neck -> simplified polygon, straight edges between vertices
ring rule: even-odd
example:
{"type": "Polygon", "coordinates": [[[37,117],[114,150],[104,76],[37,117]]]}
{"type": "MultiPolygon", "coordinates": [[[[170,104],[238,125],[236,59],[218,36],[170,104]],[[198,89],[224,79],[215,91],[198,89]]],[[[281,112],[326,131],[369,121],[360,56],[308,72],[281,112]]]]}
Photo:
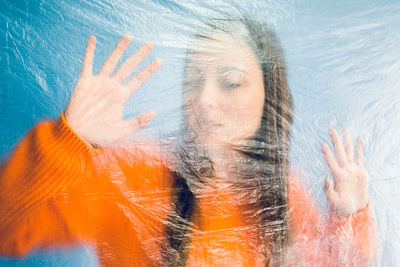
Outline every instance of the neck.
{"type": "Polygon", "coordinates": [[[238,161],[240,157],[240,152],[235,151],[231,147],[224,145],[217,145],[213,144],[207,146],[207,151],[213,164],[213,168],[216,176],[224,179],[228,179],[235,175],[235,171],[238,165],[238,161]]]}

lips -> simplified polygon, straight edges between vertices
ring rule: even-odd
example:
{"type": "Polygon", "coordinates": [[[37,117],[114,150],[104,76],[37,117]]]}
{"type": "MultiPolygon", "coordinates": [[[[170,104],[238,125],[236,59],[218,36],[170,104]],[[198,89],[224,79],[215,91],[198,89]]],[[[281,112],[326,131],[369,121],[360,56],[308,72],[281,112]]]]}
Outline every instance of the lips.
{"type": "Polygon", "coordinates": [[[205,130],[209,130],[214,128],[221,127],[222,125],[222,123],[215,120],[209,119],[204,117],[199,114],[198,113],[195,119],[196,120],[196,124],[200,129],[205,130]]]}

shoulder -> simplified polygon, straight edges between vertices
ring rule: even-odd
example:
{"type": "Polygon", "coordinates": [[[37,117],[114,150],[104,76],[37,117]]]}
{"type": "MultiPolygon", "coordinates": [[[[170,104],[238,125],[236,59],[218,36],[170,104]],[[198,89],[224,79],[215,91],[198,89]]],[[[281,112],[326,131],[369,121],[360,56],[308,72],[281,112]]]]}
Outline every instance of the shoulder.
{"type": "Polygon", "coordinates": [[[315,226],[319,224],[321,220],[320,214],[311,196],[306,188],[302,182],[298,172],[291,170],[289,171],[288,188],[288,202],[289,206],[288,208],[292,222],[299,233],[310,231],[310,226],[315,226]]]}
{"type": "Polygon", "coordinates": [[[294,169],[290,169],[289,171],[288,178],[288,197],[290,202],[298,202],[296,201],[303,199],[304,195],[309,195],[301,179],[299,172],[294,169]]]}
{"type": "Polygon", "coordinates": [[[303,209],[308,206],[313,206],[313,202],[311,198],[311,194],[309,193],[302,180],[300,176],[299,172],[293,169],[289,169],[288,182],[288,194],[289,206],[293,208],[296,208],[303,209]]]}

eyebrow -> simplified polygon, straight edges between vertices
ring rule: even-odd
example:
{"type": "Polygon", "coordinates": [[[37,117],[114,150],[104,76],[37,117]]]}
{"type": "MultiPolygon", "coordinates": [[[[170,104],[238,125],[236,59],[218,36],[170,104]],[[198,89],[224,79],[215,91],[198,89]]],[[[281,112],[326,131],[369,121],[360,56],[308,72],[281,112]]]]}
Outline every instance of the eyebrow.
{"type": "Polygon", "coordinates": [[[248,74],[248,72],[246,72],[246,71],[236,67],[231,67],[221,66],[217,68],[218,72],[221,73],[233,71],[243,72],[242,73],[248,74]]]}

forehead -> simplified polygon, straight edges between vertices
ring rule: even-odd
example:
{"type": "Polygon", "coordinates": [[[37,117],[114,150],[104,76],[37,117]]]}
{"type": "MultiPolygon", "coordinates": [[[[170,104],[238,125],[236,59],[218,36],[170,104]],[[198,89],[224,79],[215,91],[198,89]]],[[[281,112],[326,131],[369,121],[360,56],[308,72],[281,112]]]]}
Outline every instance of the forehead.
{"type": "Polygon", "coordinates": [[[231,34],[223,32],[216,32],[206,36],[201,36],[194,42],[188,60],[190,65],[194,64],[198,68],[210,68],[233,67],[249,70],[259,65],[258,61],[253,51],[245,41],[236,37],[231,34]]]}

